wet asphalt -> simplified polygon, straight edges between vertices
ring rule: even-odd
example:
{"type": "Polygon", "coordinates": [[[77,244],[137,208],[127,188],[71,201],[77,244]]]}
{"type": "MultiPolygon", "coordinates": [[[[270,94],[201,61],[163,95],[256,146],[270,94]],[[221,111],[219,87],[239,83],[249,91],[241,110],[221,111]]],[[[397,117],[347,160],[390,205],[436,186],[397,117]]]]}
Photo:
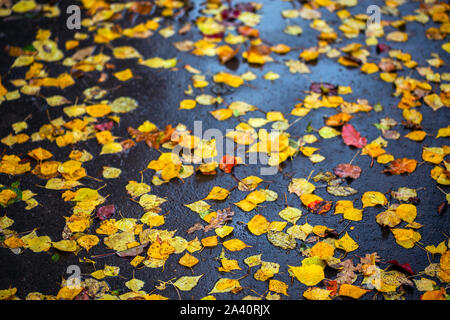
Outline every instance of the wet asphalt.
{"type": "MultiPolygon", "coordinates": [[[[218,62],[217,57],[199,57],[177,51],[171,42],[188,39],[199,40],[201,35],[194,29],[188,33],[164,39],[158,33],[147,39],[116,39],[111,46],[131,45],[145,57],[178,58],[178,71],[156,70],[137,65],[135,59],[111,61],[119,71],[131,66],[135,78],[121,84],[112,76],[99,86],[110,90],[105,98],[111,100],[125,95],[138,100],[139,108],[121,117],[121,122],[111,132],[116,136],[128,139],[127,126],[137,127],[146,119],[161,127],[182,123],[192,129],[195,120],[200,120],[204,129],[215,128],[224,131],[240,123],[236,117],[220,123],[208,113],[221,106],[198,106],[193,110],[177,110],[192,75],[182,69],[186,63],[203,71],[209,76],[224,70],[238,74],[252,70],[258,77],[251,85],[233,89],[214,86],[213,80],[202,92],[209,94],[219,91],[227,104],[237,100],[248,102],[265,111],[280,110],[292,122],[297,118],[289,114],[294,105],[303,99],[312,82],[325,82],[352,87],[353,93],[343,97],[347,102],[366,98],[372,106],[379,102],[384,108],[382,112],[358,113],[351,122],[370,142],[382,134],[373,124],[388,116],[402,122],[401,110],[397,108],[399,97],[392,97],[394,86],[380,80],[377,75],[364,75],[357,69],[349,69],[322,55],[315,65],[310,65],[311,74],[290,74],[283,60],[298,58],[299,49],[275,58],[275,62],[260,67],[250,66],[240,56],[225,67],[218,62]],[[262,76],[270,70],[282,76],[274,81],[263,80],[262,76]]],[[[300,265],[303,258],[297,249],[288,251],[272,246],[264,235],[254,237],[245,226],[255,212],[245,213],[232,204],[244,198],[245,194],[235,189],[225,202],[209,201],[215,210],[231,206],[236,213],[230,225],[235,228],[232,235],[224,239],[239,238],[252,247],[238,252],[226,252],[226,257],[238,260],[242,270],[227,274],[217,271],[222,246],[193,253],[201,262],[192,268],[195,275],[205,274],[198,284],[191,292],[180,292],[183,299],[206,297],[219,277],[241,278],[248,272],[243,260],[247,256],[262,253],[262,260],[281,264],[280,272],[275,278],[289,284],[289,296],[282,299],[300,299],[306,287],[296,280],[292,282],[287,271],[288,265],[300,265]]],[[[365,191],[379,191],[383,193],[401,187],[418,188],[418,215],[416,221],[424,225],[420,230],[423,245],[436,244],[447,239],[442,233],[450,234],[449,211],[440,216],[437,212],[438,205],[446,199],[430,176],[431,164],[423,163],[411,175],[391,176],[381,173],[385,166],[376,163],[370,168],[371,158],[359,155],[352,163],[362,168],[362,176],[349,184],[360,192],[346,199],[355,199],[355,207],[361,207],[360,198],[365,191]]],[[[68,265],[79,265],[84,275],[94,271],[91,265],[80,263],[79,258],[111,252],[102,245],[97,245],[87,254],[83,251],[77,256],[61,253],[59,261],[52,262],[53,249],[46,253],[34,253],[28,250],[17,256],[8,249],[0,249],[0,289],[17,286],[19,298],[30,292],[56,295],[62,277],[67,277],[68,265]]],[[[102,166],[120,167],[122,171],[120,178],[107,182],[100,194],[109,196],[105,204],[114,204],[124,217],[140,218],[144,212],[137,203],[130,201],[124,188],[129,180],[141,180],[140,172],[160,153],[142,143],[123,153],[99,156],[100,146],[95,139],[76,144],[75,149],[86,149],[96,157],[84,165],[89,176],[102,179],[102,166]]],[[[314,145],[327,160],[314,164],[301,155],[285,162],[279,174],[264,177],[261,185],[279,193],[278,201],[265,203],[256,210],[270,221],[279,220],[278,212],[285,207],[284,192],[289,205],[307,211],[296,195],[286,192],[291,177],[306,178],[310,172],[331,171],[337,164],[350,162],[356,151],[337,138],[321,139],[314,145]]],[[[0,211],[15,221],[12,229],[22,233],[38,227],[38,235],[49,235],[53,241],[60,240],[66,217],[71,215],[71,203],[61,201],[60,192],[40,188],[46,182],[30,174],[15,177],[0,175],[0,183],[5,184],[20,181],[21,187],[36,192],[40,206],[29,211],[24,210],[25,204],[20,202],[0,211]]],[[[178,180],[159,186],[152,186],[152,193],[169,199],[162,207],[162,212],[169,212],[161,229],[177,230],[176,234],[189,240],[206,236],[201,231],[188,235],[186,230],[201,219],[184,205],[204,198],[214,185],[230,189],[237,183],[229,174],[219,171],[216,176],[195,175],[182,181],[178,180]]],[[[430,263],[424,250],[418,247],[406,249],[397,245],[391,232],[376,223],[375,217],[383,208],[365,208],[363,220],[351,223],[346,229],[360,247],[348,255],[355,258],[375,251],[385,261],[394,259],[402,263],[409,263],[414,271],[420,272],[430,263]]],[[[305,31],[300,37],[293,37],[282,32],[286,23],[279,11],[293,7],[289,2],[263,0],[261,23],[257,27],[262,38],[272,43],[284,43],[294,48],[307,48],[316,45],[318,32],[309,28],[309,20],[294,19],[305,31]]],[[[150,292],[158,282],[193,273],[177,263],[181,255],[171,255],[163,270],[146,268],[136,269],[129,264],[129,259],[112,256],[95,259],[97,270],[106,265],[120,266],[120,277],[105,279],[113,290],[126,290],[124,283],[133,276],[146,282],[143,290],[150,292]]],[[[7,45],[26,46],[32,42],[38,28],[49,28],[61,44],[75,33],[65,28],[65,7],[69,2],[61,1],[62,15],[54,20],[37,17],[5,21],[0,19],[0,47],[7,45]]],[[[32,133],[48,122],[47,113],[53,119],[63,115],[62,108],[50,108],[42,98],[23,95],[20,100],[3,103],[0,107],[0,138],[11,133],[11,124],[32,115],[27,132],[32,133]]],[[[446,139],[434,139],[438,129],[449,124],[449,113],[443,108],[435,112],[425,105],[419,108],[423,116],[423,130],[430,134],[421,144],[404,138],[389,141],[386,151],[396,156],[421,160],[421,145],[441,146],[446,139]]],[[[386,43],[411,54],[418,65],[424,65],[432,52],[438,53],[447,63],[449,56],[440,46],[443,42],[429,40],[424,36],[425,29],[434,24],[408,23],[405,30],[411,37],[407,43],[386,43]]],[[[76,80],[76,84],[61,91],[45,88],[40,92],[44,97],[60,93],[73,102],[81,96],[84,89],[97,85],[98,73],[94,72],[76,80]]],[[[288,130],[294,138],[304,135],[308,124],[317,129],[324,125],[324,117],[334,114],[334,110],[323,108],[311,113],[288,130]]],[[[71,147],[61,148],[47,141],[29,144],[17,145],[11,150],[4,146],[1,150],[23,156],[31,149],[40,146],[52,152],[57,161],[66,161],[71,147]]],[[[216,294],[217,299],[240,299],[253,294],[249,288],[261,294],[267,291],[268,283],[254,280],[253,275],[257,268],[253,268],[250,275],[239,281],[245,289],[236,294],[216,294]]],[[[323,225],[341,232],[348,223],[330,212],[325,215],[308,214],[297,222],[323,225]]],[[[14,59],[3,52],[0,56],[0,70],[3,80],[23,77],[23,69],[8,70],[14,59]]],[[[193,21],[201,1],[194,1],[194,9],[185,17],[163,21],[162,26],[173,24],[179,27],[186,21],[193,21]]],[[[234,175],[239,178],[259,174],[259,166],[241,166],[234,168],[234,175]]],[[[338,18],[322,9],[323,17],[335,30],[340,25],[338,18]]],[[[368,5],[378,1],[360,1],[359,5],[348,10],[352,13],[363,13],[368,5]]],[[[165,291],[154,291],[172,299],[178,299],[178,293],[169,285],[165,291]]],[[[343,199],[329,195],[323,187],[314,192],[324,199],[334,201],[343,199]]],[[[99,188],[106,183],[86,178],[81,181],[88,187],[99,188]]],[[[56,75],[64,71],[64,67],[55,63],[48,67],[49,75],[56,75]]],[[[419,7],[417,2],[401,6],[402,15],[419,7]]],[[[362,33],[357,39],[344,39],[337,47],[353,42],[365,42],[362,33]]],[[[406,299],[418,298],[419,292],[406,288],[406,299]]],[[[370,46],[370,60],[378,61],[381,56],[370,46]]],[[[144,181],[150,184],[153,172],[144,171],[144,181]]],[[[100,45],[96,49],[112,56],[110,48],[100,45]]],[[[398,124],[394,129],[404,135],[409,131],[398,124]]],[[[257,111],[242,117],[265,116],[257,111]]],[[[94,231],[99,224],[96,220],[89,230],[94,231]]],[[[335,273],[327,270],[327,277],[333,278],[335,273]]],[[[126,17],[121,26],[131,25],[126,17]]],[[[373,299],[373,292],[363,298],[373,299]]],[[[421,78],[413,70],[412,77],[421,78]]],[[[91,42],[86,39],[80,47],[91,42]]],[[[439,70],[449,72],[448,66],[439,70]]]]}

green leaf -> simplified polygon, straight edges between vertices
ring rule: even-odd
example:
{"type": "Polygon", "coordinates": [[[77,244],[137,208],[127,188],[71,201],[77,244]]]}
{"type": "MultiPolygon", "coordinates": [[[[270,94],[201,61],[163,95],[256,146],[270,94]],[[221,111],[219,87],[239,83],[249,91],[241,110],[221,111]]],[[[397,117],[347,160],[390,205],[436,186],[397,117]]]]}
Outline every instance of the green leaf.
{"type": "Polygon", "coordinates": [[[15,181],[17,182],[12,183],[10,187],[5,187],[7,186],[0,187],[0,191],[7,189],[14,191],[16,194],[16,198],[12,199],[11,199],[5,204],[0,204],[1,206],[5,208],[10,205],[14,203],[22,200],[22,190],[19,189],[20,182],[19,181],[15,181]]]}
{"type": "Polygon", "coordinates": [[[30,44],[23,47],[24,52],[25,51],[36,51],[36,50],[32,44],[30,44]]]}
{"type": "Polygon", "coordinates": [[[374,111],[377,112],[381,112],[383,110],[383,106],[379,103],[378,103],[374,105],[374,111]]]}
{"type": "Polygon", "coordinates": [[[61,256],[57,253],[56,253],[52,255],[51,258],[52,261],[55,262],[59,261],[60,257],[61,256]]]}

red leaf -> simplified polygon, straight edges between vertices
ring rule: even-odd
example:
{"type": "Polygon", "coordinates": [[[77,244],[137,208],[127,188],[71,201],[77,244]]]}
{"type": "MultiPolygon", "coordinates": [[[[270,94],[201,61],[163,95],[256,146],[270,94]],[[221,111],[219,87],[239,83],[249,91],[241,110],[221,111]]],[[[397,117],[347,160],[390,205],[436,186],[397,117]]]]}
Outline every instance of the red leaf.
{"type": "Polygon", "coordinates": [[[337,281],[333,280],[329,280],[325,282],[327,287],[328,288],[326,289],[331,291],[330,295],[333,296],[337,294],[338,289],[338,285],[337,281]]]}
{"type": "Polygon", "coordinates": [[[376,48],[378,54],[389,51],[390,49],[391,51],[391,47],[385,44],[379,43],[376,48]]]}
{"type": "Polygon", "coordinates": [[[396,260],[392,260],[388,261],[388,263],[399,268],[407,273],[411,275],[413,275],[415,274],[411,267],[408,263],[401,264],[396,260]]]}
{"type": "Polygon", "coordinates": [[[344,163],[341,163],[343,164],[339,164],[335,169],[334,167],[334,173],[338,176],[342,178],[350,178],[355,179],[359,178],[362,171],[362,169],[358,166],[353,165],[344,163]]]}
{"type": "Polygon", "coordinates": [[[108,121],[110,122],[107,122],[95,125],[94,128],[100,131],[110,130],[113,126],[113,121],[108,121]]]}
{"type": "Polygon", "coordinates": [[[104,220],[112,217],[112,216],[115,212],[115,205],[113,204],[109,205],[106,205],[98,208],[96,212],[96,214],[99,219],[103,221],[104,220]]]}
{"type": "Polygon", "coordinates": [[[233,168],[237,163],[236,158],[233,156],[232,156],[227,155],[223,156],[218,167],[226,173],[231,173],[231,172],[233,168]]]}
{"type": "Polygon", "coordinates": [[[360,133],[350,124],[345,124],[342,129],[342,137],[346,145],[353,146],[357,148],[361,148],[365,146],[367,144],[367,140],[365,137],[361,137],[360,133]]]}
{"type": "Polygon", "coordinates": [[[438,214],[441,215],[446,211],[448,205],[446,201],[442,202],[438,207],[438,214]]]}
{"type": "Polygon", "coordinates": [[[310,203],[307,207],[310,209],[312,213],[317,214],[322,214],[327,212],[331,209],[332,203],[331,201],[317,200],[310,203]]]}

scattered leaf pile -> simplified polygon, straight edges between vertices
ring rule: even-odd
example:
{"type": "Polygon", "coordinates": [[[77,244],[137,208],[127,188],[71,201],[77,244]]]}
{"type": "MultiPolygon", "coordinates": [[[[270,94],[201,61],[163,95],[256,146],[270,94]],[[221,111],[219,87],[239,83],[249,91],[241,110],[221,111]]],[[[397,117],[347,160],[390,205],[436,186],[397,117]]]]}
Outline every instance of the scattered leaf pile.
{"type": "MultiPolygon", "coordinates": [[[[243,299],[286,299],[299,296],[311,300],[376,298],[403,299],[411,289],[423,300],[449,300],[447,287],[450,280],[450,234],[438,234],[439,242],[430,242],[428,235],[435,226],[422,224],[426,215],[434,215],[447,230],[450,176],[449,145],[450,127],[424,126],[424,114],[447,119],[450,105],[449,41],[450,25],[448,3],[431,0],[413,4],[414,11],[403,11],[406,0],[381,1],[382,23],[368,24],[369,17],[357,0],[317,0],[297,2],[269,1],[236,2],[216,0],[198,1],[82,1],[82,25],[67,41],[59,40],[58,31],[37,27],[33,41],[24,47],[11,43],[3,48],[11,63],[0,79],[0,108],[7,114],[15,102],[38,101],[45,106],[44,119],[33,113],[20,121],[0,120],[8,133],[0,138],[3,149],[0,158],[0,236],[0,245],[4,264],[9,254],[50,254],[54,263],[64,263],[60,257],[75,257],[84,270],[81,283],[73,287],[66,274],[55,292],[19,292],[13,283],[0,291],[0,299],[168,299],[174,289],[179,298],[219,299],[237,295],[243,299]],[[215,123],[227,123],[226,140],[232,143],[234,150],[246,150],[235,155],[221,153],[222,140],[197,136],[194,129],[182,123],[157,123],[150,115],[156,111],[140,96],[116,95],[116,90],[158,74],[173,74],[189,81],[181,81],[184,87],[163,84],[182,92],[183,99],[156,112],[179,113],[187,120],[203,114],[215,123]],[[240,98],[239,91],[250,90],[255,97],[288,76],[295,78],[296,101],[285,114],[276,107],[277,92],[266,104],[240,98]],[[49,237],[37,224],[33,230],[25,230],[18,222],[42,214],[48,197],[59,201],[51,225],[59,224],[58,237],[49,237]],[[385,106],[354,91],[345,72],[355,72],[386,89],[379,96],[393,95],[385,106]],[[310,80],[322,60],[343,68],[341,84],[310,80]],[[417,250],[429,258],[425,270],[416,270],[415,261],[398,261],[394,251],[417,250]],[[404,48],[418,36],[409,28],[419,25],[430,45],[422,45],[426,60],[404,48]],[[117,265],[129,263],[135,271],[160,272],[158,283],[149,283],[117,265]],[[135,152],[146,162],[142,168],[125,161],[113,161],[96,171],[94,164],[124,157],[135,152]],[[137,48],[169,42],[170,49],[165,56],[147,55],[137,48]],[[379,189],[376,182],[357,184],[365,175],[375,173],[380,180],[395,181],[392,188],[379,189]],[[202,195],[193,187],[199,177],[212,180],[215,185],[202,195]],[[380,228],[384,233],[383,242],[357,242],[380,228]],[[258,153],[258,173],[244,174],[248,160],[258,153]],[[267,249],[295,256],[295,263],[275,259],[267,249]],[[266,18],[275,16],[284,22],[268,32],[266,18]],[[392,248],[392,256],[379,256],[380,247],[367,247],[367,243],[392,248]],[[422,184],[435,191],[433,200],[422,196],[422,184]],[[108,279],[126,279],[121,289],[109,285],[108,279]],[[111,186],[123,196],[119,199],[109,196],[106,186],[111,186]],[[170,196],[160,193],[167,185],[178,191],[170,196]],[[336,162],[328,150],[339,150],[341,160],[336,162]],[[177,272],[168,274],[165,267],[175,262],[177,272]],[[123,173],[131,170],[135,173],[120,184],[123,173]],[[176,229],[170,227],[175,221],[190,221],[176,229]],[[275,175],[264,175],[261,168],[275,169],[275,175]],[[208,69],[205,61],[212,61],[218,71],[208,69]],[[239,61],[248,71],[231,67],[239,61]],[[22,216],[14,221],[11,213],[19,211],[22,216]],[[27,183],[29,176],[39,180],[38,184],[27,183]],[[81,86],[83,90],[76,96],[71,91],[81,86]],[[190,200],[182,203],[188,187],[190,200]],[[306,166],[327,169],[305,171],[306,166]],[[427,213],[418,205],[427,202],[427,213]],[[364,129],[374,125],[376,134],[364,129]],[[311,40],[301,42],[308,32],[311,40]],[[199,61],[195,66],[184,61],[199,61]],[[365,231],[363,222],[372,227],[365,231]]],[[[57,19],[66,12],[56,4],[22,0],[1,2],[0,15],[3,23],[16,19],[57,19]]]]}

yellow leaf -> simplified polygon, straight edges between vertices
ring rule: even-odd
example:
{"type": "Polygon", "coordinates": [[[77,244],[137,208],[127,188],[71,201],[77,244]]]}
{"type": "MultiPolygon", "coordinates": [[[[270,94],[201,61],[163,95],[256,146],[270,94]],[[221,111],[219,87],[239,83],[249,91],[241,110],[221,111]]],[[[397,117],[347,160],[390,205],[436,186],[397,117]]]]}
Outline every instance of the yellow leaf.
{"type": "Polygon", "coordinates": [[[449,126],[445,128],[441,128],[438,130],[438,134],[436,136],[436,138],[445,137],[446,137],[450,136],[450,126],[449,126]]]}
{"type": "Polygon", "coordinates": [[[233,111],[233,113],[237,113],[239,115],[243,115],[247,113],[248,112],[256,110],[256,107],[245,102],[241,101],[234,101],[227,107],[233,111]]]}
{"type": "Polygon", "coordinates": [[[295,224],[302,215],[302,211],[300,209],[293,207],[287,206],[286,208],[282,210],[278,213],[281,218],[293,224],[295,224]]]}
{"type": "Polygon", "coordinates": [[[210,205],[204,201],[202,200],[198,201],[185,205],[187,207],[191,210],[203,216],[209,213],[210,205]]]}
{"type": "Polygon", "coordinates": [[[263,75],[264,79],[269,80],[275,80],[279,78],[280,76],[280,75],[276,73],[269,71],[271,72],[267,72],[264,76],[263,75]]]}
{"type": "Polygon", "coordinates": [[[417,290],[422,291],[433,291],[435,286],[436,286],[436,282],[432,280],[426,278],[423,278],[419,279],[413,279],[414,283],[416,284],[417,290]]]}
{"type": "Polygon", "coordinates": [[[424,248],[432,254],[443,254],[447,251],[447,247],[444,240],[438,246],[430,245],[424,248]]]}
{"type": "Polygon", "coordinates": [[[340,214],[344,213],[347,209],[352,208],[353,208],[353,202],[349,200],[340,200],[336,202],[335,210],[334,214],[340,214]]]}
{"type": "Polygon", "coordinates": [[[118,168],[110,167],[105,166],[104,168],[103,166],[103,170],[102,174],[105,179],[111,179],[118,178],[120,175],[122,171],[122,170],[118,168]]]}
{"type": "Polygon", "coordinates": [[[8,289],[0,290],[0,300],[6,300],[10,299],[14,297],[17,291],[17,288],[10,288],[8,289]]]}
{"type": "Polygon", "coordinates": [[[87,250],[85,251],[89,251],[91,248],[99,243],[99,239],[97,236],[93,235],[84,235],[77,239],[77,243],[83,248],[87,250]]]}
{"type": "Polygon", "coordinates": [[[201,240],[201,244],[205,247],[213,247],[217,245],[218,244],[218,240],[217,236],[212,236],[204,238],[201,240]]]}
{"type": "Polygon", "coordinates": [[[219,83],[224,83],[232,87],[236,88],[240,86],[244,83],[243,79],[241,77],[224,72],[220,72],[216,74],[213,77],[214,82],[219,83]]]}
{"type": "Polygon", "coordinates": [[[235,270],[241,270],[237,260],[232,260],[228,259],[225,257],[224,256],[221,260],[221,264],[222,266],[218,268],[218,271],[225,272],[229,272],[235,270]]]}
{"type": "Polygon", "coordinates": [[[73,287],[63,286],[59,291],[56,297],[56,299],[72,300],[73,299],[84,289],[80,286],[75,286],[72,288],[73,287]]]}
{"type": "Polygon", "coordinates": [[[374,73],[379,71],[379,70],[378,66],[374,63],[365,63],[361,68],[360,70],[365,73],[370,74],[374,73]]]}
{"type": "Polygon", "coordinates": [[[144,281],[133,278],[134,279],[128,280],[130,281],[125,282],[125,286],[131,290],[131,291],[136,292],[137,292],[142,289],[145,283],[144,282],[144,281]]]}
{"type": "Polygon", "coordinates": [[[231,117],[233,115],[233,111],[231,109],[227,109],[223,108],[224,109],[218,109],[210,112],[212,116],[218,120],[222,121],[227,119],[231,117]]]}
{"type": "Polygon", "coordinates": [[[40,147],[39,147],[35,149],[34,149],[28,153],[29,156],[37,160],[45,160],[51,158],[53,155],[51,153],[44,149],[40,147]]]}
{"type": "Polygon", "coordinates": [[[342,284],[339,289],[339,293],[337,293],[341,296],[352,297],[350,298],[358,299],[371,290],[367,290],[360,288],[360,287],[348,284],[342,284]]]}
{"type": "Polygon", "coordinates": [[[180,102],[179,109],[194,109],[197,103],[195,100],[189,99],[185,99],[180,102]]]}
{"type": "Polygon", "coordinates": [[[180,290],[185,291],[189,291],[193,289],[197,284],[200,279],[203,275],[204,274],[197,276],[185,276],[181,277],[174,282],[173,285],[180,290]]]}
{"type": "Polygon", "coordinates": [[[204,94],[200,94],[202,95],[198,95],[195,100],[200,104],[203,105],[211,105],[217,102],[217,98],[214,97],[210,95],[204,94]]]}
{"type": "Polygon", "coordinates": [[[389,83],[394,82],[395,78],[396,80],[397,74],[395,73],[382,72],[381,74],[380,72],[380,78],[384,81],[389,83]]]}
{"type": "Polygon", "coordinates": [[[382,154],[377,157],[377,162],[381,164],[386,164],[393,161],[396,158],[390,154],[382,154]]]}
{"type": "Polygon", "coordinates": [[[347,252],[350,252],[355,250],[359,247],[357,243],[349,236],[347,232],[346,233],[341,239],[335,241],[334,243],[336,247],[337,248],[341,249],[347,252]]]}
{"type": "Polygon", "coordinates": [[[186,253],[178,260],[179,264],[184,266],[187,267],[192,267],[198,263],[199,261],[198,259],[188,253],[186,253]]]}
{"type": "Polygon", "coordinates": [[[410,248],[414,247],[415,243],[421,239],[421,237],[419,233],[411,229],[404,229],[398,228],[396,229],[391,229],[397,243],[401,246],[405,248],[410,248]]]}
{"type": "Polygon", "coordinates": [[[97,105],[93,105],[86,107],[86,112],[93,117],[102,117],[110,113],[111,112],[111,108],[109,105],[101,104],[95,104],[97,105]]]}
{"type": "Polygon", "coordinates": [[[296,36],[302,34],[303,30],[300,26],[296,25],[287,25],[283,31],[285,33],[296,36]]]}
{"type": "Polygon", "coordinates": [[[269,290],[278,293],[283,294],[287,296],[288,296],[287,290],[288,286],[283,282],[278,280],[270,279],[269,284],[269,290]]]}
{"type": "Polygon", "coordinates": [[[215,232],[219,237],[223,238],[230,234],[234,229],[234,227],[230,226],[222,226],[224,227],[217,228],[216,227],[215,232]]]}
{"type": "Polygon", "coordinates": [[[308,288],[303,294],[304,297],[309,300],[331,300],[330,295],[333,292],[330,290],[328,290],[316,287],[310,287],[312,288],[308,288]]]}
{"type": "Polygon", "coordinates": [[[51,248],[51,241],[50,237],[46,236],[43,236],[37,237],[34,231],[31,233],[21,238],[21,240],[25,243],[24,247],[28,248],[34,252],[38,252],[47,251],[51,248]]]}
{"type": "Polygon", "coordinates": [[[253,202],[248,201],[245,199],[242,200],[234,204],[244,211],[248,212],[256,208],[256,204],[252,203],[253,202]]]}
{"type": "Polygon", "coordinates": [[[177,60],[176,58],[167,59],[163,59],[158,57],[154,57],[156,58],[152,58],[139,62],[139,63],[146,66],[150,68],[166,68],[164,69],[172,68],[176,66],[177,60]]]}
{"type": "Polygon", "coordinates": [[[228,196],[230,192],[227,190],[220,187],[215,186],[209,193],[207,197],[203,200],[210,200],[208,199],[215,200],[225,200],[228,196]]]}
{"type": "Polygon", "coordinates": [[[393,31],[386,35],[386,40],[396,42],[406,42],[408,39],[408,34],[404,32],[398,31],[393,31]]]}
{"type": "Polygon", "coordinates": [[[401,204],[397,207],[396,212],[396,214],[403,220],[409,223],[412,223],[415,219],[417,215],[417,209],[414,205],[410,204],[401,204]]]}
{"type": "Polygon", "coordinates": [[[107,247],[116,251],[123,251],[129,249],[128,244],[129,243],[135,242],[135,236],[133,232],[123,232],[119,233],[113,234],[105,238],[104,237],[104,242],[107,247]]]}
{"type": "Polygon", "coordinates": [[[325,126],[320,129],[319,130],[318,132],[321,137],[325,139],[329,139],[337,136],[340,135],[340,132],[332,127],[325,126]]]}
{"type": "Polygon", "coordinates": [[[225,293],[233,291],[233,290],[241,287],[241,286],[238,280],[226,278],[220,278],[215,284],[213,288],[209,293],[209,294],[216,293],[225,293]]]}
{"type": "Polygon", "coordinates": [[[110,143],[104,144],[100,153],[100,155],[107,154],[111,154],[115,153],[122,152],[123,148],[121,144],[116,142],[112,142],[110,143]]]}
{"type": "Polygon", "coordinates": [[[317,265],[311,264],[313,265],[299,266],[300,267],[289,266],[289,271],[293,273],[293,274],[296,278],[298,280],[302,283],[308,286],[313,286],[317,284],[325,278],[323,268],[317,265]]]}
{"type": "Polygon", "coordinates": [[[316,187],[305,179],[301,178],[293,178],[288,187],[288,191],[291,193],[294,193],[300,197],[304,194],[312,194],[316,187]]]}
{"type": "Polygon", "coordinates": [[[370,207],[378,205],[382,205],[382,206],[387,204],[387,200],[385,196],[382,193],[374,191],[369,191],[364,193],[361,200],[363,204],[363,208],[370,207]]]}
{"type": "Polygon", "coordinates": [[[404,109],[402,113],[403,117],[407,120],[412,122],[414,124],[420,125],[422,121],[423,117],[421,113],[418,111],[414,109],[404,109]]]}
{"type": "Polygon", "coordinates": [[[248,222],[247,226],[250,232],[258,236],[267,232],[270,224],[264,216],[258,214],[258,215],[253,216],[251,220],[248,222]]]}
{"type": "Polygon", "coordinates": [[[330,258],[334,255],[334,247],[329,244],[325,242],[317,242],[310,250],[310,256],[313,257],[317,257],[322,260],[326,260],[330,258]]]}
{"type": "Polygon", "coordinates": [[[113,74],[118,80],[122,81],[126,81],[132,78],[133,76],[133,75],[132,71],[128,68],[127,69],[117,72],[113,74]]]}
{"type": "Polygon", "coordinates": [[[349,208],[345,210],[343,215],[344,219],[350,220],[353,221],[361,221],[363,216],[363,210],[361,209],[353,208],[349,208]]]}
{"type": "Polygon", "coordinates": [[[120,59],[126,59],[137,58],[141,58],[141,54],[134,48],[130,46],[122,46],[118,47],[115,47],[113,50],[113,54],[115,58],[120,59]]]}
{"type": "Polygon", "coordinates": [[[248,265],[250,268],[261,264],[261,258],[262,254],[260,254],[256,255],[250,256],[244,259],[244,263],[248,265]]]}
{"type": "Polygon", "coordinates": [[[239,251],[252,246],[249,246],[239,239],[233,239],[223,242],[223,246],[230,251],[239,251]]]}
{"type": "Polygon", "coordinates": [[[77,190],[75,196],[72,200],[75,201],[79,202],[88,201],[94,201],[98,199],[99,197],[98,191],[90,188],[81,188],[77,190]]]}
{"type": "Polygon", "coordinates": [[[431,163],[438,164],[443,161],[445,155],[444,152],[443,148],[433,147],[423,147],[422,157],[424,161],[430,162],[431,163]]]}

